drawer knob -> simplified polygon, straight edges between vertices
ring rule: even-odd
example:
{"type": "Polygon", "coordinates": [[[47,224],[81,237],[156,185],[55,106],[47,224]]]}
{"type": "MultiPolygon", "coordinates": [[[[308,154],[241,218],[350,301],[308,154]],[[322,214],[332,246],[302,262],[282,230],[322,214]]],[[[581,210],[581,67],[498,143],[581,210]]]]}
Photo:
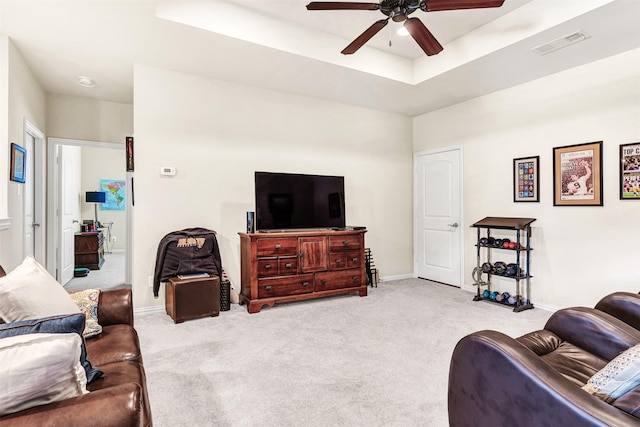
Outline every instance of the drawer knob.
{"type": "Polygon", "coordinates": [[[359,280],[358,279],[358,276],[352,276],[352,280],[355,281],[359,280]]]}
{"type": "Polygon", "coordinates": [[[270,291],[272,288],[273,287],[269,285],[265,287],[266,292],[267,291],[270,291]]]}
{"type": "Polygon", "coordinates": [[[285,268],[291,268],[292,266],[292,264],[291,263],[287,263],[286,265],[285,263],[285,268]]]}
{"type": "Polygon", "coordinates": [[[321,282],[323,285],[327,283],[327,281],[328,280],[324,279],[322,280],[321,281],[321,282]]]}
{"type": "Polygon", "coordinates": [[[341,263],[342,262],[341,259],[336,259],[335,263],[336,262],[337,263],[341,263]]]}
{"type": "Polygon", "coordinates": [[[357,259],[359,258],[356,257],[352,258],[353,263],[354,262],[357,262],[359,260],[357,259]]]}
{"type": "Polygon", "coordinates": [[[281,249],[281,244],[276,244],[275,247],[275,249],[281,249]]]}
{"type": "Polygon", "coordinates": [[[268,264],[264,266],[265,270],[268,270],[272,268],[270,264],[268,264]]]}
{"type": "Polygon", "coordinates": [[[346,246],[347,246],[351,243],[348,241],[343,241],[343,245],[346,246]]]}
{"type": "Polygon", "coordinates": [[[302,286],[305,287],[309,285],[309,282],[307,281],[303,282],[302,281],[302,286]]]}

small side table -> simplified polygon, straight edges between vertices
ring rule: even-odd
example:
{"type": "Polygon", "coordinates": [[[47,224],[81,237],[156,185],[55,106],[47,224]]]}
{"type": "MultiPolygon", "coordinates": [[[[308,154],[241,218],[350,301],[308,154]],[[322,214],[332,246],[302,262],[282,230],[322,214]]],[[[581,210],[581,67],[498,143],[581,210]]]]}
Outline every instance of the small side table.
{"type": "Polygon", "coordinates": [[[218,316],[220,311],[220,281],[218,276],[211,276],[209,277],[194,277],[181,279],[177,277],[170,277],[165,284],[166,313],[174,320],[174,323],[180,323],[187,320],[211,316],[212,317],[218,316]]]}

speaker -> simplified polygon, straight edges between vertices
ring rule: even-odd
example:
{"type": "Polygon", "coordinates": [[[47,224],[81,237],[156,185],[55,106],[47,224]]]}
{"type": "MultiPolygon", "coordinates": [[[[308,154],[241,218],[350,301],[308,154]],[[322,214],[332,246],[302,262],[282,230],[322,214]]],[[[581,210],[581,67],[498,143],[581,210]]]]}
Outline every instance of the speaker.
{"type": "Polygon", "coordinates": [[[254,233],[255,231],[254,212],[250,211],[248,211],[246,215],[246,221],[247,219],[246,226],[246,232],[249,233],[254,233]]]}

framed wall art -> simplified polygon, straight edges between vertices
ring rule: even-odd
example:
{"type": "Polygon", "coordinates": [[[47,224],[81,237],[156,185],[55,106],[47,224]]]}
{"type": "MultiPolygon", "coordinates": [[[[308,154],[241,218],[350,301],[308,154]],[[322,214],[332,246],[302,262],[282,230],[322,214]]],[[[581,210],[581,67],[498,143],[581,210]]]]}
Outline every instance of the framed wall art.
{"type": "Polygon", "coordinates": [[[602,165],[602,141],[589,143],[553,148],[553,168],[554,206],[603,206],[602,165]]]}
{"type": "Polygon", "coordinates": [[[640,142],[628,144],[620,145],[620,200],[640,200],[640,142]]]}
{"type": "Polygon", "coordinates": [[[531,157],[517,158],[513,160],[513,168],[514,202],[539,202],[539,156],[533,156],[531,157]]]}
{"type": "Polygon", "coordinates": [[[11,147],[10,180],[21,183],[25,183],[26,161],[26,155],[27,157],[26,149],[14,143],[11,143],[11,147]]]}
{"type": "Polygon", "coordinates": [[[134,138],[129,136],[125,138],[126,146],[126,171],[129,172],[133,172],[134,170],[134,138]]]}

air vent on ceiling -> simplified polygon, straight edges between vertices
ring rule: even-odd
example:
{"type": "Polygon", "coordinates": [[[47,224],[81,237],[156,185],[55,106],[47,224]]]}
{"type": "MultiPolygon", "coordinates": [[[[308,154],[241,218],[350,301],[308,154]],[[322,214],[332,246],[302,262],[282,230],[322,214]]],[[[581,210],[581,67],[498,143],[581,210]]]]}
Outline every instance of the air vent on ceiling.
{"type": "Polygon", "coordinates": [[[573,44],[590,38],[590,36],[580,30],[579,30],[565,36],[544,44],[538,46],[531,49],[532,51],[537,53],[541,55],[544,55],[557,50],[573,44]]]}

